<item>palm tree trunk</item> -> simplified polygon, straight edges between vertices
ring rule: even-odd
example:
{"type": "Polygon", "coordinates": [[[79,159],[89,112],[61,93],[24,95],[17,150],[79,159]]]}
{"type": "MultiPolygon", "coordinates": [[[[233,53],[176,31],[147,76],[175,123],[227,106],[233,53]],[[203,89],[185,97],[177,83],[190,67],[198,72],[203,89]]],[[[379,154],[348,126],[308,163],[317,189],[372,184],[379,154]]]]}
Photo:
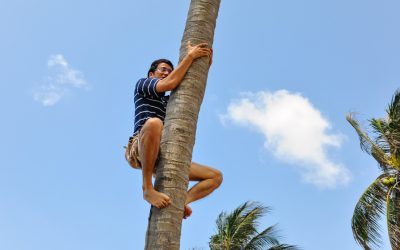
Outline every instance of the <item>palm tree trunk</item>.
{"type": "MultiPolygon", "coordinates": [[[[205,90],[209,67],[208,58],[203,57],[194,61],[179,87],[172,93],[167,107],[166,116],[164,123],[164,128],[160,146],[160,157],[157,166],[155,185],[155,189],[168,195],[172,200],[172,204],[163,209],[159,209],[152,207],[150,211],[148,227],[146,237],[146,244],[145,249],[165,249],[178,250],[180,245],[181,226],[189,179],[189,167],[191,162],[196,130],[198,116],[205,90]]],[[[219,10],[220,0],[191,0],[185,29],[181,43],[180,52],[180,61],[186,54],[188,40],[194,45],[202,42],[206,42],[212,47],[217,15],[219,10]]]]}

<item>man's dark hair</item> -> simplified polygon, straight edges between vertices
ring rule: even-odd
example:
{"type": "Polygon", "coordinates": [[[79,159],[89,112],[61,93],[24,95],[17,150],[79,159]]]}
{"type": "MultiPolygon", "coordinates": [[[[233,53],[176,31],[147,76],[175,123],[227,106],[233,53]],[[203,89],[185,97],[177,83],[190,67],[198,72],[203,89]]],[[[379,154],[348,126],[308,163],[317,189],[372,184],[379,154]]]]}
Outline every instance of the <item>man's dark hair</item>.
{"type": "Polygon", "coordinates": [[[170,61],[166,59],[160,59],[153,61],[148,71],[147,77],[148,76],[149,78],[150,72],[154,73],[160,63],[165,63],[169,65],[169,67],[170,65],[173,71],[174,67],[171,61],[170,61]]]}

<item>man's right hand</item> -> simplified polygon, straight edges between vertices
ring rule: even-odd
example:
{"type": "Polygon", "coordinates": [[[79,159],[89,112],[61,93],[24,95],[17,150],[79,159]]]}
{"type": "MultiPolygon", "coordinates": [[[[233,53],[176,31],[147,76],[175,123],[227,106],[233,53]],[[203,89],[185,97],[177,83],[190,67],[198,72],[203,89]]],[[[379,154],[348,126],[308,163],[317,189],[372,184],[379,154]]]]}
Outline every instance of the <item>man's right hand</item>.
{"type": "Polygon", "coordinates": [[[194,60],[201,57],[206,56],[208,56],[210,59],[210,65],[212,61],[212,49],[210,48],[208,48],[208,43],[201,43],[194,46],[193,47],[190,41],[188,41],[187,51],[187,55],[190,57],[194,60]]]}
{"type": "Polygon", "coordinates": [[[159,81],[156,86],[156,91],[160,93],[165,91],[174,90],[181,82],[193,61],[198,58],[208,55],[210,66],[212,62],[212,49],[208,47],[208,43],[201,43],[197,45],[192,46],[189,40],[187,47],[187,54],[174,70],[167,76],[159,81]]]}

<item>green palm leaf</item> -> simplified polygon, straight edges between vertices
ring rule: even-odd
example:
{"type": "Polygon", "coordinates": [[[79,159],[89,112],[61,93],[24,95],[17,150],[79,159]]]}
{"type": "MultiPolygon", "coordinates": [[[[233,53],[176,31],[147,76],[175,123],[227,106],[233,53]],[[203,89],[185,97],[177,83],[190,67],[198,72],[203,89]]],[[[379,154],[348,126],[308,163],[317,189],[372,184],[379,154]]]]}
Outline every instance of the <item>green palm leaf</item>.
{"type": "Polygon", "coordinates": [[[392,249],[400,249],[400,192],[399,183],[397,179],[397,183],[389,189],[386,199],[387,206],[386,210],[387,216],[387,222],[390,242],[392,247],[392,249]]]}
{"type": "Polygon", "coordinates": [[[382,243],[380,233],[381,229],[379,225],[380,220],[385,211],[385,206],[387,189],[382,183],[382,178],[387,176],[385,173],[376,179],[365,191],[360,198],[355,208],[352,219],[352,227],[353,235],[356,241],[362,246],[366,249],[370,249],[373,247],[379,247],[382,243]]]}
{"type": "Polygon", "coordinates": [[[400,120],[400,90],[397,90],[392,98],[391,102],[389,105],[387,110],[386,111],[391,120],[395,122],[399,122],[400,120]]]}
{"type": "Polygon", "coordinates": [[[229,236],[227,230],[225,230],[226,226],[226,216],[227,216],[225,212],[222,212],[218,217],[216,224],[217,224],[218,233],[215,235],[211,237],[210,245],[211,244],[213,244],[216,249],[222,249],[224,239],[229,238],[229,236]]]}
{"type": "Polygon", "coordinates": [[[393,97],[391,102],[389,105],[388,109],[386,111],[388,116],[387,119],[387,127],[385,131],[385,135],[386,139],[390,146],[391,152],[392,155],[395,156],[400,159],[400,93],[398,89],[393,97]]]}
{"type": "Polygon", "coordinates": [[[279,243],[277,233],[275,226],[271,226],[266,229],[252,238],[244,247],[243,249],[246,250],[259,250],[264,248],[264,246],[269,246],[278,245],[279,243]]]}
{"type": "Polygon", "coordinates": [[[296,246],[289,245],[285,244],[280,244],[278,245],[270,248],[267,250],[298,250],[300,249],[296,246]]]}
{"type": "Polygon", "coordinates": [[[235,225],[235,229],[232,235],[232,239],[244,239],[242,240],[238,240],[238,244],[242,246],[250,239],[257,234],[258,219],[264,214],[269,212],[271,210],[267,207],[263,207],[262,205],[255,203],[249,203],[245,203],[246,208],[242,211],[242,215],[237,218],[237,224],[235,225]]]}
{"type": "Polygon", "coordinates": [[[389,127],[388,122],[384,119],[376,119],[374,118],[370,120],[370,124],[372,128],[375,135],[376,135],[375,142],[378,146],[380,148],[387,154],[391,154],[390,145],[388,141],[389,129],[389,127]]]}
{"type": "Polygon", "coordinates": [[[389,168],[390,168],[390,165],[388,161],[384,150],[369,137],[368,134],[363,131],[362,130],[359,125],[357,121],[353,118],[354,114],[348,114],[346,117],[347,121],[351,124],[356,131],[359,137],[360,143],[361,148],[366,152],[375,158],[382,170],[385,171],[389,168]]]}
{"type": "MultiPolygon", "coordinates": [[[[262,216],[270,211],[270,208],[254,202],[246,202],[238,207],[230,214],[223,212],[218,216],[217,222],[217,233],[210,238],[209,247],[213,250],[259,250],[266,249],[266,247],[276,247],[280,246],[285,247],[295,247],[288,245],[279,243],[275,226],[271,226],[259,233],[257,229],[258,225],[258,221],[262,216]]],[[[283,249],[296,249],[294,248],[280,248],[283,249]]]]}
{"type": "Polygon", "coordinates": [[[214,247],[225,247],[223,249],[227,249],[242,248],[249,239],[257,233],[256,227],[257,225],[257,221],[263,214],[268,212],[269,208],[259,205],[255,203],[246,202],[234,210],[231,214],[221,213],[218,218],[217,221],[218,234],[214,235],[211,239],[211,243],[212,243],[214,247]]]}
{"type": "Polygon", "coordinates": [[[356,131],[359,136],[361,148],[375,158],[383,172],[367,189],[361,197],[357,204],[353,215],[352,222],[353,235],[357,242],[366,249],[370,249],[381,245],[380,228],[378,223],[382,215],[386,212],[388,231],[390,242],[393,249],[400,249],[400,186],[399,188],[400,175],[400,89],[394,95],[391,102],[386,110],[387,114],[387,118],[371,119],[370,124],[375,136],[372,140],[368,134],[362,131],[357,121],[349,114],[346,118],[356,131]]]}
{"type": "Polygon", "coordinates": [[[278,238],[279,240],[278,232],[275,225],[270,227],[269,227],[251,239],[243,249],[244,250],[259,250],[266,249],[266,247],[269,247],[268,250],[296,250],[300,249],[296,246],[285,244],[279,244],[278,238]]]}

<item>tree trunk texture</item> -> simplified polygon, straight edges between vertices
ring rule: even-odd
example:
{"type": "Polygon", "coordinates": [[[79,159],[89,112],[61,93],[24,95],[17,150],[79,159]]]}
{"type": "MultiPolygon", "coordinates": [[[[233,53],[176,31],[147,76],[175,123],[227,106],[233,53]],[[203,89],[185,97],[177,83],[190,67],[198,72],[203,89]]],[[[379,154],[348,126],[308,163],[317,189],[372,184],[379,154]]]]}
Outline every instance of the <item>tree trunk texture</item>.
{"type": "MultiPolygon", "coordinates": [[[[159,249],[178,250],[180,246],[180,239],[183,214],[189,179],[189,168],[192,158],[192,154],[195,138],[198,116],[205,90],[209,67],[208,58],[203,57],[194,61],[178,88],[172,92],[167,108],[163,133],[160,146],[160,154],[156,169],[155,189],[166,194],[171,198],[172,202],[167,208],[159,209],[155,207],[151,207],[147,232],[145,249],[157,250],[159,249]]],[[[187,18],[186,25],[181,43],[179,61],[181,61],[186,54],[188,40],[194,45],[199,43],[207,42],[211,48],[213,41],[214,33],[220,2],[220,0],[191,0],[187,18]]]]}

